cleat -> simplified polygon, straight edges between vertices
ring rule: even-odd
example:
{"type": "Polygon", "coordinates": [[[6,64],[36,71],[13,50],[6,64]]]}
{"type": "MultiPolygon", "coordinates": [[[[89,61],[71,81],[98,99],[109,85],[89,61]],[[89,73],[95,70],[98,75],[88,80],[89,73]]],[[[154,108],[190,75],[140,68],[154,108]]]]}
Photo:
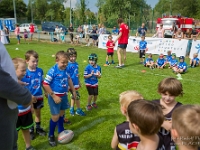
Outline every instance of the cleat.
{"type": "Polygon", "coordinates": [[[96,103],[92,103],[92,107],[97,108],[97,104],[96,103]]]}
{"type": "Polygon", "coordinates": [[[88,111],[92,110],[92,106],[91,105],[87,105],[86,108],[87,112],[88,111]]]}
{"type": "Polygon", "coordinates": [[[40,135],[41,136],[46,136],[46,132],[42,129],[44,128],[36,128],[36,133],[40,135]]]}
{"type": "Polygon", "coordinates": [[[55,136],[51,136],[48,138],[50,146],[55,147],[57,145],[55,140],[55,136]]]}
{"type": "Polygon", "coordinates": [[[82,111],[83,110],[79,108],[79,109],[76,110],[76,114],[82,116],[86,116],[86,114],[82,111]]]}
{"type": "Polygon", "coordinates": [[[74,108],[70,108],[70,115],[73,116],[75,115],[74,108]]]}

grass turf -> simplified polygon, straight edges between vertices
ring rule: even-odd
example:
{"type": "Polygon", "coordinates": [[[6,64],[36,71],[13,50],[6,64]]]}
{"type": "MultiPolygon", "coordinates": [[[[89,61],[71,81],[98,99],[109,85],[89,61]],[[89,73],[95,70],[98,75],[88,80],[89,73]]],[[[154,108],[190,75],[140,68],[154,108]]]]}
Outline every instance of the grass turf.
{"type": "MultiPolygon", "coordinates": [[[[67,48],[73,47],[77,50],[78,54],[77,62],[79,63],[79,70],[82,87],[79,91],[81,95],[81,106],[87,115],[86,117],[76,116],[69,116],[69,110],[66,111],[67,116],[72,123],[71,125],[65,125],[65,129],[69,129],[75,131],[75,136],[69,144],[62,145],[58,143],[57,147],[51,148],[48,143],[47,137],[36,137],[36,139],[32,141],[32,145],[37,149],[42,150],[42,149],[79,150],[110,150],[110,144],[113,134],[115,126],[125,120],[125,117],[121,115],[118,97],[120,93],[126,90],[136,90],[142,94],[145,99],[151,100],[160,98],[160,96],[157,92],[157,85],[164,77],[177,77],[171,70],[167,69],[160,70],[158,69],[151,70],[142,66],[139,62],[138,54],[132,53],[127,53],[127,59],[126,66],[122,69],[116,69],[113,65],[106,67],[102,66],[105,62],[106,50],[99,49],[95,47],[74,46],[67,44],[63,44],[47,43],[34,41],[29,44],[22,43],[18,46],[16,39],[11,39],[11,44],[5,46],[12,57],[20,57],[24,58],[25,51],[32,49],[38,52],[39,56],[39,67],[43,69],[45,74],[55,62],[55,57],[51,56],[60,50],[67,50],[67,48]],[[84,69],[88,62],[87,59],[89,54],[95,52],[98,56],[98,63],[102,68],[102,77],[99,81],[99,94],[97,102],[98,109],[92,109],[92,111],[86,111],[85,107],[87,103],[87,91],[84,85],[83,73],[84,69]],[[144,74],[142,70],[147,70],[144,74]],[[16,50],[17,47],[20,50],[16,50]]],[[[185,104],[198,104],[200,95],[198,86],[200,85],[199,76],[200,70],[198,66],[197,68],[189,68],[187,73],[182,75],[183,80],[182,81],[184,92],[184,97],[177,97],[177,100],[185,104]]],[[[45,106],[42,110],[42,126],[47,132],[48,130],[50,115],[49,106],[45,97],[45,106]]],[[[19,150],[24,149],[25,147],[21,132],[19,132],[18,144],[19,150]]],[[[114,59],[117,63],[117,56],[115,51],[114,59]]],[[[158,56],[154,54],[153,58],[156,60],[158,56]]],[[[188,63],[190,59],[186,58],[186,62],[188,63]]]]}

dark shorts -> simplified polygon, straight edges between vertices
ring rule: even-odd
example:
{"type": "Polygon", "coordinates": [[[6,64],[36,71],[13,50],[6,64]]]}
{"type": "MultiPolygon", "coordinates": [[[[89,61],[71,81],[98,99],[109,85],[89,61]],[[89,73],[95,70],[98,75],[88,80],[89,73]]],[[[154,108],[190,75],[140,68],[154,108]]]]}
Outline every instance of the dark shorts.
{"type": "Polygon", "coordinates": [[[118,44],[118,47],[122,49],[126,49],[127,48],[127,44],[118,44]]]}
{"type": "Polygon", "coordinates": [[[98,86],[96,87],[87,86],[86,85],[87,89],[89,95],[94,95],[94,96],[98,95],[98,86]]]}
{"type": "Polygon", "coordinates": [[[36,101],[38,102],[34,103],[33,104],[34,109],[40,109],[44,107],[44,103],[43,100],[38,100],[36,101]]]}
{"type": "Polygon", "coordinates": [[[113,56],[114,53],[112,52],[107,52],[107,56],[113,56]]]}
{"type": "MultiPolygon", "coordinates": [[[[80,95],[77,89],[76,91],[76,100],[80,100],[80,95]]],[[[70,91],[71,95],[71,99],[74,99],[73,96],[71,89],[70,91]]]]}
{"type": "Polygon", "coordinates": [[[17,131],[21,130],[20,129],[24,130],[28,129],[34,125],[33,120],[32,114],[31,111],[29,112],[28,113],[21,116],[18,116],[18,118],[16,126],[17,131]]]}
{"type": "Polygon", "coordinates": [[[74,34],[70,33],[70,39],[73,40],[73,35],[74,34]]]}
{"type": "Polygon", "coordinates": [[[140,50],[139,53],[139,58],[145,58],[145,50],[140,50]]]}

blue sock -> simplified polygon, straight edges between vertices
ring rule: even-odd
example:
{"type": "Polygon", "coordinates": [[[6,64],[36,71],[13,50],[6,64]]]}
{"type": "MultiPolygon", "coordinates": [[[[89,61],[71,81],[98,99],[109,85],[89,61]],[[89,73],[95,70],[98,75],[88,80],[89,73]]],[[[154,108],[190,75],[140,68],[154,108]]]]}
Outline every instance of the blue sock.
{"type": "Polygon", "coordinates": [[[61,117],[61,115],[58,121],[58,133],[62,133],[60,132],[64,131],[64,116],[61,117]]]}
{"type": "Polygon", "coordinates": [[[50,119],[49,132],[49,137],[52,136],[54,136],[54,132],[57,124],[57,122],[55,122],[51,119],[50,119]]]}

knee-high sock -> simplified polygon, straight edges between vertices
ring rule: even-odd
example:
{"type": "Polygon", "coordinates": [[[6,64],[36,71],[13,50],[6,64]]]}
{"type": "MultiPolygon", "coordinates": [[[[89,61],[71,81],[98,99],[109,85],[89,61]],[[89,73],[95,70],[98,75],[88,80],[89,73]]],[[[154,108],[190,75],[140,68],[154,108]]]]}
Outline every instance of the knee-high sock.
{"type": "Polygon", "coordinates": [[[61,133],[64,129],[64,116],[60,116],[60,117],[58,121],[58,133],[61,133]]]}
{"type": "Polygon", "coordinates": [[[51,119],[50,119],[49,132],[49,136],[54,136],[54,132],[58,121],[56,122],[55,122],[51,119]]]}

